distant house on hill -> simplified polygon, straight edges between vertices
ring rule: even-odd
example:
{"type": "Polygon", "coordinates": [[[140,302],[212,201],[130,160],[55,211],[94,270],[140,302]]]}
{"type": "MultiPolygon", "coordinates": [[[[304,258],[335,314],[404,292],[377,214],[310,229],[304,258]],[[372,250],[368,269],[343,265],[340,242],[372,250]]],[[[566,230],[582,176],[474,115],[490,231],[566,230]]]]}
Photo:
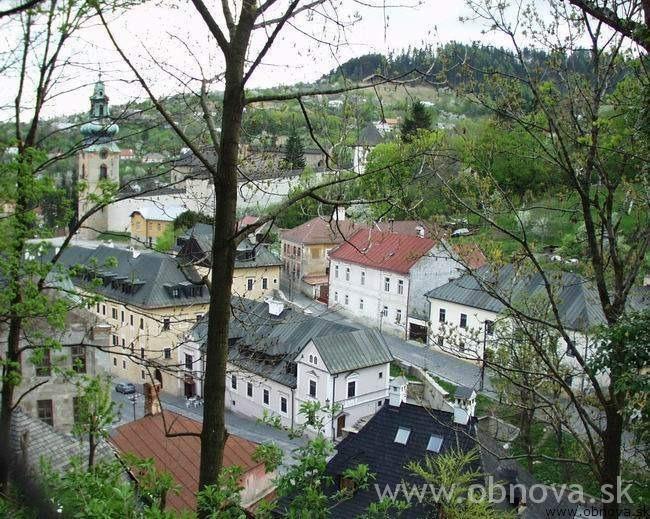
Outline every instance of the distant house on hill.
{"type": "Polygon", "coordinates": [[[172,227],[175,219],[187,209],[182,206],[159,206],[153,203],[150,203],[131,213],[131,238],[138,244],[152,247],[158,238],[163,235],[168,228],[172,227]]]}

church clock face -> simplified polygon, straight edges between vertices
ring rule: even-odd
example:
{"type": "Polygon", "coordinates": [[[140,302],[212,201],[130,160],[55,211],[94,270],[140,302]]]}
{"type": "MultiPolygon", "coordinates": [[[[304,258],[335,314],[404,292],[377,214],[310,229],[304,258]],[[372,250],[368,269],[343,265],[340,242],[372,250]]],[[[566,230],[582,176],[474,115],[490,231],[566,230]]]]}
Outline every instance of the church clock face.
{"type": "Polygon", "coordinates": [[[108,156],[108,149],[106,148],[102,148],[99,154],[101,159],[106,159],[108,156]]]}

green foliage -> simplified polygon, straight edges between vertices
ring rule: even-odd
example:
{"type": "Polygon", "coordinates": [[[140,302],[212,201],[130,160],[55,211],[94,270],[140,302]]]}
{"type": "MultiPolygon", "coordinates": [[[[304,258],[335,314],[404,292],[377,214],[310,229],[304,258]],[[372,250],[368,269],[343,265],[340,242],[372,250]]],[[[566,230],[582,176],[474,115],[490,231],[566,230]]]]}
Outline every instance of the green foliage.
{"type": "Polygon", "coordinates": [[[410,142],[422,130],[430,130],[431,126],[431,115],[423,104],[418,99],[411,105],[409,113],[405,117],[401,129],[401,139],[405,142],[410,142]]]}
{"type": "Polygon", "coordinates": [[[380,218],[411,219],[415,215],[425,219],[439,211],[440,198],[429,196],[432,188],[438,184],[433,166],[432,157],[442,142],[442,134],[421,130],[408,142],[390,142],[378,145],[369,154],[364,175],[356,181],[351,190],[351,196],[376,202],[367,208],[371,218],[376,220],[380,218]]]}
{"type": "Polygon", "coordinates": [[[295,126],[293,125],[289,134],[285,148],[285,154],[283,162],[284,168],[290,170],[303,170],[306,164],[304,156],[304,146],[295,126]]]}
{"type": "Polygon", "coordinates": [[[139,499],[134,487],[125,476],[123,465],[118,461],[97,463],[90,470],[86,470],[81,462],[75,462],[67,472],[61,475],[45,468],[45,479],[48,494],[52,496],[56,508],[60,510],[63,516],[70,516],[82,518],[133,519],[150,518],[171,519],[174,515],[143,504],[139,499]]]}
{"type": "Polygon", "coordinates": [[[232,466],[223,469],[220,474],[216,484],[208,486],[197,494],[197,506],[199,510],[211,519],[245,519],[246,515],[244,510],[241,505],[241,498],[240,493],[242,489],[239,483],[239,480],[243,474],[242,469],[236,466],[232,466]]]}
{"type": "MultiPolygon", "coordinates": [[[[438,502],[428,502],[433,506],[439,506],[444,516],[449,519],[502,519],[515,516],[502,510],[495,511],[485,497],[478,499],[477,495],[470,499],[466,498],[472,486],[482,475],[480,471],[474,468],[476,462],[479,458],[479,454],[476,450],[468,452],[449,450],[443,454],[434,456],[428,454],[422,462],[418,461],[409,462],[406,467],[414,475],[419,477],[436,488],[445,489],[440,493],[438,502]]],[[[432,500],[433,496],[427,493],[427,499],[432,500]]]]}
{"type": "Polygon", "coordinates": [[[263,463],[266,471],[268,473],[274,472],[282,463],[284,454],[281,448],[272,443],[263,443],[258,445],[253,453],[252,458],[254,461],[263,463]]]}
{"type": "Polygon", "coordinates": [[[456,139],[456,145],[464,165],[482,176],[490,175],[501,189],[508,193],[520,196],[528,194],[539,194],[545,192],[548,187],[554,185],[556,189],[562,185],[563,179],[553,178],[554,169],[542,156],[543,152],[539,144],[540,135],[536,137],[519,127],[510,127],[494,120],[487,120],[483,124],[475,126],[471,134],[462,139],[456,139]]]}
{"type": "Polygon", "coordinates": [[[110,378],[90,377],[77,384],[78,392],[75,421],[72,432],[81,439],[87,438],[89,446],[88,466],[92,467],[94,460],[94,454],[98,441],[108,437],[111,425],[115,418],[115,404],[112,399],[111,395],[110,378]]]}

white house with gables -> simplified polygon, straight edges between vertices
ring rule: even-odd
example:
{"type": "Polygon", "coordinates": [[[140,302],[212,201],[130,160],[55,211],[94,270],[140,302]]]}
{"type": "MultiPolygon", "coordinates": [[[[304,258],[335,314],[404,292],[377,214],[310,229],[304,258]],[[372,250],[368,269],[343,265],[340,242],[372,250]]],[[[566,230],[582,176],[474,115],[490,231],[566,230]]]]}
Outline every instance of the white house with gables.
{"type": "MultiPolygon", "coordinates": [[[[304,402],[318,401],[323,406],[334,406],[337,410],[334,415],[323,416],[326,433],[334,439],[341,438],[344,429],[353,426],[359,419],[372,415],[383,406],[388,396],[390,365],[393,358],[383,336],[374,330],[355,328],[303,313],[278,301],[254,302],[242,299],[233,299],[228,370],[226,385],[226,404],[229,409],[254,418],[277,417],[283,426],[293,429],[307,421],[299,411],[304,402]]],[[[196,360],[190,370],[202,379],[203,365],[201,352],[205,342],[207,325],[204,317],[195,327],[189,339],[180,348],[196,360]]]]}

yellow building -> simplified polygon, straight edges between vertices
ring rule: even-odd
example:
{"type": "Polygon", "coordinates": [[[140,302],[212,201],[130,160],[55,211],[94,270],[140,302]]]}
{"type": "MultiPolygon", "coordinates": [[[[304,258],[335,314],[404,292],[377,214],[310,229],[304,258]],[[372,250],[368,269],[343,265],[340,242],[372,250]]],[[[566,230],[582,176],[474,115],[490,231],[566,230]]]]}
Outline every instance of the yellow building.
{"type": "Polygon", "coordinates": [[[167,206],[163,208],[153,203],[150,205],[139,209],[131,213],[131,239],[135,242],[146,245],[148,247],[155,245],[156,241],[168,228],[172,227],[174,220],[186,210],[180,206],[167,206]]]}
{"type": "MultiPolygon", "coordinates": [[[[279,283],[281,260],[267,249],[266,244],[256,243],[247,237],[239,245],[237,249],[232,289],[232,295],[255,300],[262,300],[273,295],[274,290],[279,289],[279,283]]],[[[178,255],[185,263],[194,266],[201,275],[210,275],[211,267],[212,226],[204,224],[197,224],[185,234],[177,239],[178,255]]]]}
{"type": "Polygon", "coordinates": [[[97,294],[103,297],[91,309],[111,326],[109,372],[117,379],[141,384],[154,378],[162,384],[163,391],[176,395],[193,395],[196,390],[194,379],[182,368],[189,362],[186,357],[181,358],[180,348],[189,329],[208,311],[209,293],[200,276],[192,267],[182,266],[177,258],[150,250],[140,251],[102,245],[95,247],[71,245],[64,252],[60,261],[67,267],[75,267],[74,285],[80,290],[97,294]]]}

